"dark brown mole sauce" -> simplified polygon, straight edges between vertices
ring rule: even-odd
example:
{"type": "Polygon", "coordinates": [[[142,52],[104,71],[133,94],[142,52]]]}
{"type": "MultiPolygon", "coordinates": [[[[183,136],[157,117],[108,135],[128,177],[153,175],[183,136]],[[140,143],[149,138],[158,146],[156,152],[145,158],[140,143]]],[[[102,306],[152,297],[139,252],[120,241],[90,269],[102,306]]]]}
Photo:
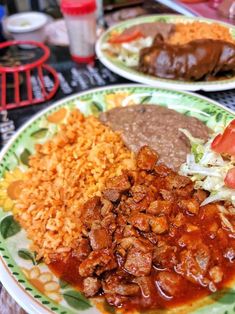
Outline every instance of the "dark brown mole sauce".
{"type": "MultiPolygon", "coordinates": [[[[172,297],[163,292],[158,284],[157,274],[162,271],[154,266],[153,265],[151,274],[152,288],[149,296],[144,296],[141,292],[136,296],[132,296],[128,297],[128,302],[123,303],[123,309],[128,310],[138,310],[142,311],[145,310],[171,308],[192,303],[212,293],[209,290],[182,277],[182,283],[176,297],[172,297]]],[[[218,239],[208,237],[208,228],[212,221],[216,221],[219,223],[218,217],[203,217],[203,212],[201,217],[187,217],[187,222],[199,226],[200,228],[199,232],[191,232],[191,236],[193,237],[193,241],[197,242],[199,235],[203,240],[203,242],[210,248],[210,252],[214,254],[217,252],[224,252],[224,249],[228,247],[235,247],[235,239],[230,235],[228,238],[228,243],[224,244],[218,239]]],[[[75,257],[70,256],[66,262],[60,261],[56,261],[48,265],[52,272],[58,277],[72,285],[79,290],[82,291],[82,282],[83,280],[79,274],[79,260],[75,257]]],[[[223,272],[223,280],[218,284],[216,284],[218,290],[222,290],[223,288],[228,287],[235,279],[235,260],[233,262],[226,258],[220,258],[220,261],[219,265],[223,272]]],[[[165,239],[167,240],[168,244],[175,245],[183,233],[183,229],[179,228],[175,230],[174,237],[166,235],[165,239]]]]}

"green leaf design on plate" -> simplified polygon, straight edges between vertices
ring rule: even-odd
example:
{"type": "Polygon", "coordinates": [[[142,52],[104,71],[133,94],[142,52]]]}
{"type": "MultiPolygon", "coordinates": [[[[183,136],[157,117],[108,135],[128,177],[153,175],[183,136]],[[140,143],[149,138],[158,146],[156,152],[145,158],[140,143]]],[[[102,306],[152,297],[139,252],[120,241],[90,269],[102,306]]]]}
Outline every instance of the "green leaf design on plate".
{"type": "Polygon", "coordinates": [[[31,153],[26,147],[22,153],[21,152],[20,159],[23,164],[28,166],[29,162],[29,157],[31,154],[31,153]]]}
{"type": "Polygon", "coordinates": [[[235,37],[235,29],[232,28],[230,31],[232,36],[235,37]]]}
{"type": "Polygon", "coordinates": [[[6,217],[1,221],[0,226],[0,232],[3,238],[6,239],[12,236],[13,236],[18,233],[21,229],[21,227],[18,222],[15,221],[12,215],[6,217]]]}
{"type": "Polygon", "coordinates": [[[15,157],[17,165],[21,162],[20,161],[18,157],[14,151],[13,153],[14,158],[15,157]]]}
{"type": "Polygon", "coordinates": [[[35,257],[35,253],[33,252],[28,251],[30,250],[24,249],[20,249],[18,252],[18,256],[23,259],[26,260],[31,260],[34,266],[35,265],[37,264],[35,257]]]}
{"type": "Polygon", "coordinates": [[[215,120],[216,118],[216,122],[220,122],[223,117],[223,114],[220,112],[219,111],[216,115],[215,120]]]}
{"type": "Polygon", "coordinates": [[[166,23],[168,20],[168,18],[160,17],[161,18],[156,18],[158,19],[155,21],[160,22],[166,23]]]}
{"type": "Polygon", "coordinates": [[[40,139],[45,137],[48,131],[48,129],[46,128],[42,128],[32,133],[30,136],[35,139],[40,139]]]}
{"type": "Polygon", "coordinates": [[[85,310],[91,307],[90,301],[86,299],[80,292],[73,290],[69,290],[64,293],[63,292],[63,296],[67,303],[72,307],[79,310],[85,310]]]}
{"type": "Polygon", "coordinates": [[[140,102],[140,104],[144,104],[149,102],[152,98],[152,96],[150,95],[143,97],[140,102]]]}
{"type": "Polygon", "coordinates": [[[69,285],[69,283],[65,281],[61,278],[59,280],[59,284],[62,290],[63,289],[64,289],[68,287],[69,285]]]}
{"type": "Polygon", "coordinates": [[[86,94],[88,95],[84,95],[80,97],[80,100],[85,101],[91,101],[93,99],[93,95],[91,94],[86,94]]]}
{"type": "Polygon", "coordinates": [[[98,116],[100,112],[103,112],[103,108],[102,105],[97,102],[93,101],[91,105],[90,106],[91,113],[96,116],[98,116]]]}
{"type": "Polygon", "coordinates": [[[217,302],[221,303],[222,304],[232,304],[234,303],[235,295],[235,290],[231,288],[226,288],[224,289],[216,292],[211,295],[211,298],[217,302]]]}
{"type": "Polygon", "coordinates": [[[208,108],[204,108],[203,111],[204,112],[210,115],[213,115],[217,113],[217,110],[215,108],[209,107],[208,108]]]}

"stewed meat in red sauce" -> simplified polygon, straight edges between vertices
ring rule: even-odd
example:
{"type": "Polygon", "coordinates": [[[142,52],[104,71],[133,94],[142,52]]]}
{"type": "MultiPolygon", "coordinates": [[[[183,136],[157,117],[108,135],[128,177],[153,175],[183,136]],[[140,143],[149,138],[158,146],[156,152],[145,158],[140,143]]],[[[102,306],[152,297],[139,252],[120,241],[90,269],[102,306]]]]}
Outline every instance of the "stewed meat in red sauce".
{"type": "Polygon", "coordinates": [[[110,110],[101,114],[100,119],[101,121],[109,126],[115,131],[120,131],[123,140],[129,149],[137,153],[140,148],[144,145],[147,145],[151,147],[159,153],[159,160],[168,166],[175,170],[178,170],[182,163],[186,162],[186,156],[190,151],[190,143],[184,134],[178,130],[181,128],[185,128],[194,136],[205,140],[208,138],[209,130],[202,122],[195,118],[183,115],[173,110],[161,106],[151,105],[134,105],[136,106],[118,107],[110,110]]]}
{"type": "MultiPolygon", "coordinates": [[[[222,225],[217,203],[200,207],[201,202],[207,197],[206,192],[194,189],[194,185],[189,178],[180,175],[164,165],[158,162],[158,156],[150,147],[144,146],[140,150],[137,156],[137,170],[133,172],[125,171],[121,176],[115,176],[108,181],[102,197],[93,197],[84,204],[82,217],[83,225],[83,234],[67,261],[56,260],[50,266],[61,278],[78,287],[88,297],[103,296],[110,305],[130,310],[145,310],[165,308],[188,302],[214,292],[223,287],[234,274],[235,246],[234,234],[222,225]]],[[[229,203],[222,206],[228,207],[229,203]]]]}

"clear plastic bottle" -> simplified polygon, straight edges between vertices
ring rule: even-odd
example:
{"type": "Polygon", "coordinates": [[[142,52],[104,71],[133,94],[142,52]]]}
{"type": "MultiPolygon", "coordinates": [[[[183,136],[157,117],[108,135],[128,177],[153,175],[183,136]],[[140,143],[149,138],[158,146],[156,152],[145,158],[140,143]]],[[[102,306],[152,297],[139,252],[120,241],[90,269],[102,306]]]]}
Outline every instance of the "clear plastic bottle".
{"type": "Polygon", "coordinates": [[[96,28],[96,0],[61,0],[61,10],[63,14],[65,19],[69,37],[70,45],[70,50],[72,57],[73,61],[80,63],[82,62],[89,63],[93,62],[95,54],[96,28]]]}

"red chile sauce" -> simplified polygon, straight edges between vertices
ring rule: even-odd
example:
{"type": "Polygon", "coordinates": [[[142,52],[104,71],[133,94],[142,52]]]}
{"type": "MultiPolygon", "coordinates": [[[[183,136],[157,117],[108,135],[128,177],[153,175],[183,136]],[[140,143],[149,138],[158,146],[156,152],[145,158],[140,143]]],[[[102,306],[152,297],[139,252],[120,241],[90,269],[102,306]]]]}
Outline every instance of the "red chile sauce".
{"type": "MultiPolygon", "coordinates": [[[[153,265],[151,274],[153,290],[150,297],[146,298],[140,293],[136,296],[129,297],[128,303],[125,303],[124,309],[131,310],[143,310],[168,308],[191,303],[212,293],[207,289],[202,287],[187,280],[182,277],[182,283],[181,288],[176,297],[169,297],[159,287],[157,279],[157,273],[162,270],[155,268],[153,265]]],[[[201,209],[200,215],[194,216],[187,215],[187,223],[192,223],[195,225],[200,227],[199,231],[192,232],[190,233],[193,238],[192,241],[198,241],[198,237],[202,238],[204,243],[209,247],[211,252],[220,252],[224,248],[231,247],[235,248],[235,240],[227,232],[224,240],[220,238],[220,240],[212,237],[208,237],[208,230],[212,222],[216,222],[220,225],[222,225],[218,216],[209,215],[207,217],[203,215],[206,210],[201,209]]],[[[65,264],[63,261],[56,261],[48,265],[54,274],[69,283],[79,290],[82,290],[82,279],[79,274],[78,267],[79,269],[79,262],[76,258],[71,256],[67,260],[65,264]]],[[[224,258],[218,257],[220,260],[219,264],[224,273],[223,280],[216,286],[220,290],[230,283],[235,277],[235,262],[232,262],[224,258]]],[[[168,233],[164,236],[164,240],[166,240],[172,245],[176,245],[176,243],[183,233],[181,228],[175,228],[173,232],[175,232],[174,237],[169,237],[168,233]]],[[[209,209],[207,210],[213,209],[213,205],[209,205],[209,207],[203,207],[209,209]]]]}
{"type": "MultiPolygon", "coordinates": [[[[146,298],[141,294],[138,295],[138,297],[130,297],[130,302],[124,307],[127,309],[140,309],[140,310],[148,308],[165,308],[183,304],[190,302],[205,296],[209,294],[208,290],[197,285],[193,284],[186,280],[183,280],[182,295],[176,298],[170,298],[160,289],[158,289],[157,280],[155,282],[155,277],[157,273],[157,270],[153,269],[151,275],[155,288],[152,294],[152,298],[146,298]]],[[[63,261],[57,261],[50,264],[49,267],[54,274],[58,277],[74,286],[77,290],[82,290],[82,282],[83,280],[78,271],[79,261],[74,257],[70,257],[65,264],[63,261]]],[[[228,271],[229,278],[232,272],[228,271]]]]}
{"type": "MultiPolygon", "coordinates": [[[[193,302],[210,294],[208,290],[198,285],[192,283],[185,279],[183,279],[183,283],[181,293],[178,297],[169,298],[162,290],[158,288],[157,281],[155,281],[155,277],[157,273],[157,270],[153,269],[151,275],[155,288],[152,294],[153,298],[146,298],[141,294],[137,297],[130,297],[130,303],[125,305],[125,309],[129,310],[133,309],[142,310],[152,308],[169,308],[193,302]]],[[[82,278],[79,274],[78,269],[79,261],[74,257],[70,257],[66,263],[59,261],[50,264],[49,267],[54,274],[58,277],[69,283],[79,290],[82,290],[82,278]]],[[[220,283],[219,288],[221,289],[227,285],[235,276],[235,265],[230,263],[224,263],[224,269],[225,273],[224,280],[220,283]]]]}

